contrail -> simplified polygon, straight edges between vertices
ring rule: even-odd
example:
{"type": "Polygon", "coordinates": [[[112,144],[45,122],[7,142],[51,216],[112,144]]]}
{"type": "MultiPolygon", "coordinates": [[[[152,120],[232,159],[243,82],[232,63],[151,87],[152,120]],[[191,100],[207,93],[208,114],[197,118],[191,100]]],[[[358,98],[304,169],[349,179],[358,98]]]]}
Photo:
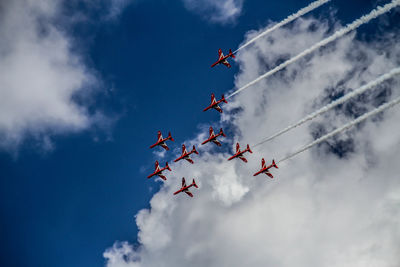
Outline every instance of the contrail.
{"type": "Polygon", "coordinates": [[[278,162],[282,162],[291,158],[301,153],[322,142],[335,135],[345,131],[348,129],[365,120],[372,116],[373,116],[379,113],[400,103],[400,97],[399,97],[389,103],[383,104],[377,108],[361,116],[347,124],[335,130],[330,133],[323,136],[309,144],[303,147],[291,154],[285,157],[278,161],[278,162]]]}
{"type": "Polygon", "coordinates": [[[240,50],[246,47],[260,38],[281,27],[302,16],[311,11],[328,2],[332,0],[319,0],[309,4],[309,5],[301,9],[296,13],[289,16],[287,18],[271,27],[266,30],[257,36],[253,38],[238,48],[234,53],[236,53],[240,50]]]}
{"type": "Polygon", "coordinates": [[[296,123],[289,126],[269,137],[265,139],[253,146],[254,147],[258,146],[275,138],[287,132],[292,129],[297,127],[307,122],[341,104],[352,98],[361,94],[370,89],[391,78],[396,75],[400,74],[400,67],[391,70],[391,71],[379,77],[373,81],[347,94],[316,111],[308,115],[296,123]]]}
{"type": "Polygon", "coordinates": [[[303,51],[303,52],[279,65],[278,66],[238,89],[226,98],[230,98],[235,95],[247,88],[255,84],[261,80],[270,76],[307,55],[311,54],[314,51],[322,47],[355,29],[371,20],[376,18],[381,15],[389,11],[400,4],[400,0],[393,0],[392,2],[385,5],[384,6],[380,6],[373,10],[368,14],[361,17],[345,27],[337,31],[331,36],[326,38],[309,48],[303,51]]]}

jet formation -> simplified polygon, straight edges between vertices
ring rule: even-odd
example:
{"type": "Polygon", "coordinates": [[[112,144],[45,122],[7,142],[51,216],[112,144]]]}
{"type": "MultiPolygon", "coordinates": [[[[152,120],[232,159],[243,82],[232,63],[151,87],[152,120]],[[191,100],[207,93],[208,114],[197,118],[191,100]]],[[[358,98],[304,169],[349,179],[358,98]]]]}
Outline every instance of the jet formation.
{"type": "MultiPolygon", "coordinates": [[[[217,135],[214,130],[210,125],[209,130],[209,137],[200,144],[203,145],[209,143],[213,143],[220,148],[223,144],[217,139],[226,136],[221,127],[217,135]]],[[[213,92],[211,95],[211,101],[210,105],[204,108],[203,112],[212,109],[214,109],[220,113],[224,113],[221,107],[222,103],[228,103],[223,94],[219,100],[217,100],[213,92]]],[[[199,154],[194,144],[192,149],[189,153],[186,148],[185,144],[182,144],[182,154],[173,161],[176,162],[185,160],[194,165],[194,162],[190,155],[199,154]]],[[[236,143],[236,153],[227,159],[229,161],[237,158],[246,163],[249,162],[244,155],[246,153],[253,153],[248,143],[244,150],[240,150],[240,144],[236,143]]],[[[157,142],[150,146],[151,149],[159,146],[168,151],[170,147],[165,143],[168,141],[174,141],[170,131],[167,137],[163,138],[161,131],[158,131],[157,136],[157,142]]],[[[236,58],[231,48],[226,56],[223,54],[221,49],[218,50],[219,57],[217,61],[210,66],[213,67],[222,64],[230,68],[231,66],[227,59],[230,58],[236,58]]],[[[167,179],[163,172],[167,170],[171,171],[167,161],[164,168],[160,167],[159,163],[157,160],[155,163],[155,171],[146,178],[157,176],[166,181],[167,179]]],[[[176,195],[182,192],[186,193],[188,196],[193,197],[193,195],[188,189],[192,187],[198,188],[194,178],[191,184],[187,185],[184,176],[182,179],[182,184],[180,189],[173,194],[176,195]]],[[[271,165],[267,166],[266,165],[264,158],[262,158],[262,168],[252,176],[256,176],[263,173],[273,179],[273,175],[268,171],[273,167],[278,168],[274,160],[273,160],[271,165]]]]}

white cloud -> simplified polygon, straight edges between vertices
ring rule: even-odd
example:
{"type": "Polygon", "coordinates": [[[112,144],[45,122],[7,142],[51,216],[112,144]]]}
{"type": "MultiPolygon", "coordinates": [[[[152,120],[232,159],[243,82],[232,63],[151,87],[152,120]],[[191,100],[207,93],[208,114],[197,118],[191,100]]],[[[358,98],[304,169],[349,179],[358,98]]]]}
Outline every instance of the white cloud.
{"type": "Polygon", "coordinates": [[[107,0],[108,2],[108,10],[109,10],[105,18],[109,20],[116,19],[123,11],[127,6],[133,2],[133,0],[107,0]]]}
{"type": "Polygon", "coordinates": [[[78,53],[74,52],[74,39],[55,22],[60,12],[62,2],[49,0],[20,0],[2,2],[0,11],[1,15],[0,34],[1,38],[0,49],[0,147],[10,150],[16,149],[28,137],[32,137],[38,142],[43,144],[43,148],[52,149],[50,135],[72,133],[87,129],[98,121],[111,121],[98,112],[88,113],[88,107],[94,92],[93,88],[98,87],[99,81],[86,66],[78,53]]]}
{"type": "MultiPolygon", "coordinates": [[[[228,154],[211,151],[210,146],[205,147],[193,165],[183,163],[171,164],[172,171],[164,185],[151,201],[151,210],[141,210],[137,216],[139,247],[135,249],[126,243],[118,243],[104,253],[108,267],[219,266],[377,266],[382,267],[397,266],[400,261],[400,179],[400,144],[399,107],[391,109],[378,119],[371,120],[324,144],[281,164],[279,170],[273,169],[274,180],[262,175],[253,178],[253,173],[259,169],[261,157],[279,159],[296,148],[312,140],[312,135],[319,134],[317,130],[328,131],[350,120],[360,112],[353,108],[369,110],[380,101],[386,101],[399,95],[400,84],[398,79],[384,84],[374,91],[321,117],[311,124],[292,131],[263,146],[257,147],[248,157],[249,162],[227,161],[228,154]],[[179,186],[182,175],[189,180],[195,177],[200,189],[192,189],[195,198],[191,199],[184,195],[171,195],[179,186]]],[[[399,33],[392,32],[375,42],[366,43],[355,39],[355,34],[350,34],[236,96],[225,109],[242,108],[237,112],[225,113],[222,122],[236,128],[238,134],[230,138],[243,144],[257,142],[328,102],[329,96],[356,88],[398,65],[400,56],[399,33]]],[[[253,79],[285,58],[295,55],[327,35],[329,24],[313,19],[298,19],[292,27],[279,29],[250,48],[239,52],[237,60],[240,70],[234,82],[239,86],[253,79]]]]}
{"type": "Polygon", "coordinates": [[[241,13],[244,0],[183,0],[184,4],[187,9],[196,13],[200,15],[205,19],[211,22],[224,24],[227,23],[231,23],[235,22],[238,17],[239,17],[241,13]]]}

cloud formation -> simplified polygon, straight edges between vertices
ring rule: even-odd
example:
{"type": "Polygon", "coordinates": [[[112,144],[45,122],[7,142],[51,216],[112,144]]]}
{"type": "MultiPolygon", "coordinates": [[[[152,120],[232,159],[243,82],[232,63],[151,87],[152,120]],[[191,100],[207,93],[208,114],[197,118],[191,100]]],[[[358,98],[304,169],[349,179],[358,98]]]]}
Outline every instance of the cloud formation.
{"type": "Polygon", "coordinates": [[[244,0],[183,0],[185,7],[189,10],[201,15],[204,19],[214,23],[218,23],[222,24],[231,23],[235,22],[238,17],[239,17],[241,13],[244,0]]]}
{"type": "MultiPolygon", "coordinates": [[[[252,176],[260,167],[261,158],[280,158],[291,151],[350,121],[356,117],[400,95],[400,84],[398,77],[382,84],[377,88],[328,112],[307,126],[300,127],[267,144],[257,147],[248,157],[249,163],[227,161],[228,153],[219,153],[205,145],[194,165],[184,163],[171,164],[172,171],[160,191],[152,197],[150,210],[144,209],[137,214],[136,221],[139,229],[138,246],[134,247],[125,242],[118,242],[104,253],[107,267],[220,266],[352,266],[396,266],[400,261],[400,183],[399,176],[400,144],[399,107],[394,108],[282,164],[278,170],[271,170],[275,177],[271,179],[266,176],[252,176]],[[173,192],[178,189],[183,176],[189,180],[195,177],[200,189],[192,189],[195,198],[190,199],[184,194],[173,196],[173,192]]],[[[398,66],[400,59],[399,32],[386,32],[376,41],[364,42],[355,38],[355,33],[351,33],[257,84],[252,89],[236,96],[226,108],[220,124],[235,128],[235,136],[229,137],[235,142],[254,144],[290,123],[323,106],[344,93],[353,90],[398,66]]],[[[341,26],[335,21],[300,18],[289,28],[282,28],[257,41],[252,48],[240,51],[237,58],[240,70],[235,79],[236,87],[245,84],[279,63],[297,54],[330,34],[330,25],[341,26]]],[[[203,138],[197,137],[192,143],[198,143],[203,138]]],[[[247,35],[248,40],[257,32],[247,35]]]]}
{"type": "Polygon", "coordinates": [[[115,19],[117,17],[122,13],[123,9],[127,7],[132,1],[133,0],[110,0],[110,3],[109,12],[107,16],[107,18],[111,19],[115,19]]]}
{"type": "Polygon", "coordinates": [[[2,1],[0,8],[1,15],[0,32],[1,39],[0,48],[0,148],[11,150],[18,148],[29,136],[41,143],[43,148],[52,148],[50,136],[58,134],[74,133],[88,128],[104,117],[98,112],[89,112],[88,107],[96,87],[98,88],[99,80],[85,64],[80,56],[76,51],[73,38],[55,21],[62,9],[62,1],[42,0],[38,1],[28,0],[20,0],[16,1],[2,1]]]}

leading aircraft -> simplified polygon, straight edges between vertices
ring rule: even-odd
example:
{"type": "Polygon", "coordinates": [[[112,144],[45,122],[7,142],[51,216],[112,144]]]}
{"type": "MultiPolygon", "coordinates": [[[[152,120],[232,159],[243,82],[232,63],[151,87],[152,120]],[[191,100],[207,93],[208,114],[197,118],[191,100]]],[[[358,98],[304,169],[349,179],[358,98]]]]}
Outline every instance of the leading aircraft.
{"type": "Polygon", "coordinates": [[[263,173],[270,177],[271,178],[273,178],[273,176],[269,171],[270,168],[274,167],[278,169],[278,167],[275,162],[276,161],[272,160],[272,164],[268,166],[266,166],[265,160],[263,157],[261,163],[262,166],[260,170],[261,171],[256,172],[253,176],[256,176],[262,173],[263,173]]]}
{"type": "Polygon", "coordinates": [[[229,68],[231,67],[230,63],[226,60],[230,57],[235,58],[235,55],[233,54],[231,49],[229,49],[229,54],[225,56],[224,55],[221,48],[220,50],[219,48],[218,52],[219,56],[218,55],[218,60],[213,64],[210,66],[213,67],[219,64],[222,64],[228,67],[229,68]]]}
{"type": "Polygon", "coordinates": [[[178,160],[184,159],[191,163],[192,164],[194,163],[192,159],[190,157],[191,154],[196,153],[194,154],[199,154],[196,150],[195,146],[193,144],[193,148],[192,151],[188,152],[186,149],[186,147],[183,143],[182,148],[182,155],[173,161],[175,162],[180,161],[178,160]]]}
{"type": "Polygon", "coordinates": [[[168,137],[164,138],[163,137],[160,130],[159,132],[158,130],[158,141],[154,144],[150,146],[150,148],[154,148],[156,146],[160,146],[164,148],[165,150],[169,150],[169,148],[166,144],[166,141],[169,140],[174,141],[174,139],[172,137],[170,131],[168,137]]]}
{"type": "Polygon", "coordinates": [[[161,173],[165,170],[167,170],[171,171],[170,166],[169,168],[168,162],[166,162],[166,166],[163,168],[162,169],[159,165],[159,162],[157,161],[155,161],[155,171],[146,178],[150,178],[156,175],[163,179],[163,180],[167,180],[167,178],[161,173]]]}
{"type": "Polygon", "coordinates": [[[217,134],[215,134],[213,129],[211,126],[209,129],[209,135],[210,135],[208,139],[203,142],[202,141],[202,146],[203,145],[209,142],[212,142],[218,146],[221,146],[221,144],[217,139],[217,137],[222,136],[226,137],[226,136],[223,132],[222,128],[221,128],[219,133],[217,134]]]}
{"type": "Polygon", "coordinates": [[[242,151],[240,150],[240,146],[238,142],[236,145],[236,152],[233,156],[228,159],[228,161],[233,159],[235,158],[239,158],[243,161],[247,163],[247,159],[242,155],[246,152],[248,152],[253,153],[250,148],[248,144],[247,143],[247,147],[246,149],[242,151]]]}
{"type": "Polygon", "coordinates": [[[223,94],[221,98],[221,99],[217,101],[213,92],[211,95],[211,104],[202,111],[206,111],[212,108],[216,110],[221,113],[223,113],[223,112],[219,105],[221,102],[228,103],[225,99],[223,94]]]}
{"type": "Polygon", "coordinates": [[[189,188],[193,186],[197,188],[199,187],[196,184],[194,178],[192,183],[193,184],[191,184],[187,186],[185,180],[184,176],[182,179],[182,185],[181,189],[180,189],[173,194],[175,195],[181,192],[184,192],[191,197],[193,197],[193,195],[189,190],[189,188]]]}

